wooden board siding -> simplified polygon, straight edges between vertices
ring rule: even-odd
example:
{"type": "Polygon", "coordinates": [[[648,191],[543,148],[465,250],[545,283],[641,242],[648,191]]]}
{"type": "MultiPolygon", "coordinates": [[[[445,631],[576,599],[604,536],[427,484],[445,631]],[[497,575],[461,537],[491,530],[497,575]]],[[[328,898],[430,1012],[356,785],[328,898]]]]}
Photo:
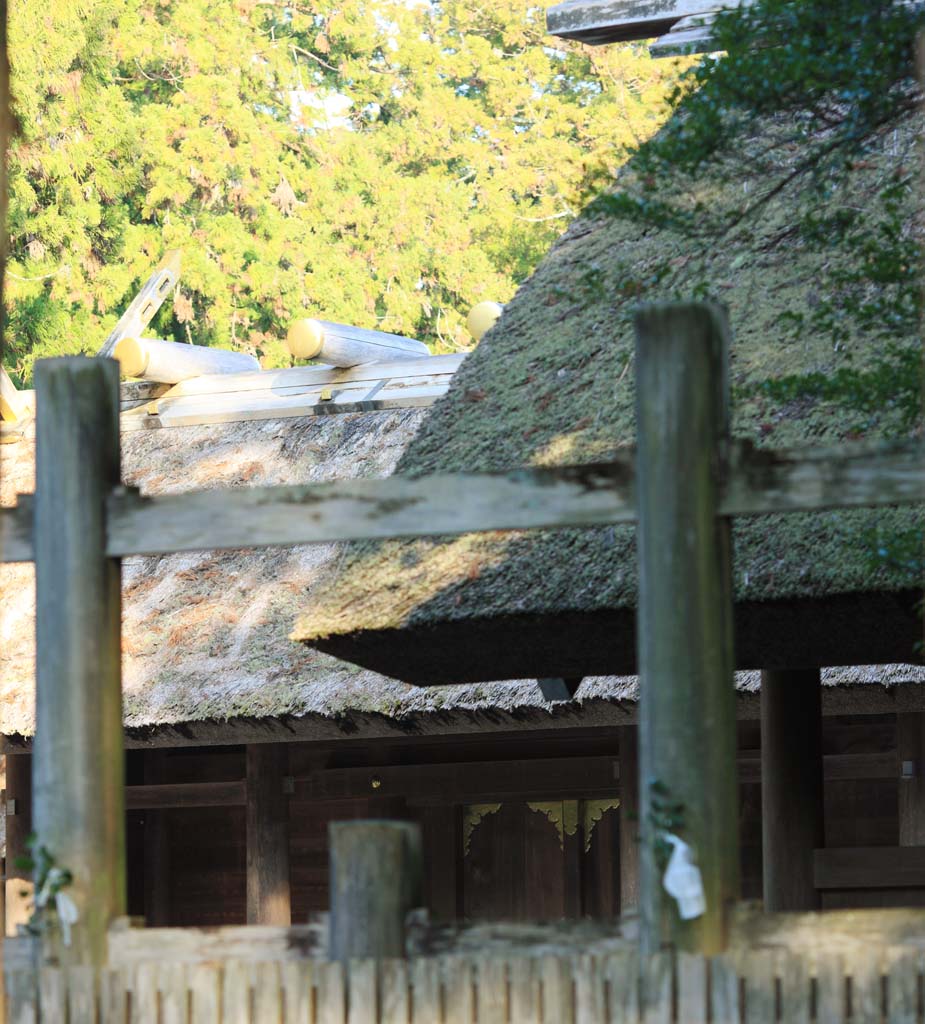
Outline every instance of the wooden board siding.
{"type": "MultiPolygon", "coordinates": [[[[412,738],[388,749],[358,742],[324,748],[311,744],[290,745],[290,772],[303,780],[320,771],[331,774],[329,782],[297,783],[289,800],[292,923],[302,923],[328,905],[327,822],[354,819],[398,809],[423,825],[427,902],[437,920],[450,921],[456,916],[534,919],[587,915],[609,918],[618,912],[620,811],[607,811],[596,824],[587,851],[582,836],[567,836],[561,845],[556,825],[527,803],[543,802],[537,779],[553,779],[552,763],[603,764],[617,748],[615,740],[577,734],[546,739],[425,742],[412,738]],[[484,815],[469,837],[469,856],[462,856],[465,808],[480,801],[502,803],[498,812],[484,815]],[[430,774],[444,781],[443,799],[418,780],[430,774]],[[519,796],[508,782],[522,779],[526,791],[519,796]],[[408,779],[410,788],[403,800],[400,788],[408,779]],[[509,781],[499,788],[501,774],[509,781]]],[[[162,815],[166,822],[169,868],[167,922],[173,925],[244,924],[247,862],[243,805],[128,811],[130,914],[143,913],[141,874],[153,870],[154,850],[143,841],[147,816],[162,815]]],[[[823,725],[826,772],[825,826],[829,848],[898,847],[899,788],[895,717],[828,718],[823,725]]],[[[758,724],[744,721],[739,726],[740,862],[745,900],[762,898],[761,838],[762,834],[758,724]]],[[[164,785],[230,786],[245,777],[244,747],[167,750],[159,777],[164,785]]],[[[925,889],[825,889],[822,900],[825,907],[922,905],[925,889]]],[[[127,771],[131,783],[141,783],[148,752],[132,751],[127,771]]],[[[592,796],[600,796],[606,772],[588,777],[592,796]]],[[[546,802],[562,804],[564,789],[548,793],[546,802]]],[[[619,778],[613,778],[611,793],[619,792],[619,778]]],[[[580,786],[581,772],[573,772],[574,784],[580,786]]]]}

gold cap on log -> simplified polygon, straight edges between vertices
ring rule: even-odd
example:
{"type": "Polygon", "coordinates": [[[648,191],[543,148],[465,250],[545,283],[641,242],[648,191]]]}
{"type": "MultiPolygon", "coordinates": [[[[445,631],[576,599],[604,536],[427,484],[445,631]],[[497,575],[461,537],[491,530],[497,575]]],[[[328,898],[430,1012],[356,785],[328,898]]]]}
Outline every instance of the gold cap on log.
{"type": "Polygon", "coordinates": [[[503,312],[503,306],[497,302],[489,301],[482,301],[472,308],[467,317],[467,329],[476,341],[480,341],[484,334],[493,327],[503,312]]]}
{"type": "Polygon", "coordinates": [[[317,357],[321,350],[324,339],[324,331],[320,322],[314,319],[304,318],[293,322],[288,331],[286,339],[286,345],[292,356],[303,359],[309,359],[317,357]]]}
{"type": "Polygon", "coordinates": [[[121,375],[125,377],[140,377],[144,374],[148,361],[148,355],[143,344],[137,338],[127,337],[119,340],[114,347],[112,355],[120,364],[121,375]]]}

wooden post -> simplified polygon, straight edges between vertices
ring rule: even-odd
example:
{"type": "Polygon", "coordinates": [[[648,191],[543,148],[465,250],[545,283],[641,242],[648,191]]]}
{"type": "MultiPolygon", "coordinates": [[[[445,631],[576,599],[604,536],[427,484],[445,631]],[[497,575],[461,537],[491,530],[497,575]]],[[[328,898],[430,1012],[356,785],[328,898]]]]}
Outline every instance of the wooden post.
{"type": "Polygon", "coordinates": [[[284,789],[284,780],[288,773],[288,745],[280,744],[249,744],[246,751],[247,913],[247,923],[288,926],[291,922],[289,855],[289,798],[284,789]]]}
{"type": "Polygon", "coordinates": [[[354,958],[404,957],[405,953],[405,919],[408,911],[420,905],[422,890],[422,847],[420,830],[416,823],[368,820],[364,821],[330,823],[329,829],[330,871],[330,959],[344,961],[354,958]]]}
{"type": "Polygon", "coordinates": [[[669,944],[690,952],[717,953],[726,946],[728,906],[738,896],[737,778],[729,523],[717,515],[719,470],[728,433],[728,326],[720,308],[704,304],[666,304],[642,308],[636,315],[636,345],[639,524],[637,530],[639,570],[638,637],[640,683],[640,882],[641,944],[650,954],[669,944]],[[681,921],[676,903],[661,886],[666,864],[657,844],[670,816],[681,819],[669,828],[690,845],[704,881],[706,912],[693,920],[681,921]],[[653,801],[679,809],[659,812],[653,801]]]}
{"type": "Polygon", "coordinates": [[[765,912],[800,911],[818,909],[819,896],[814,883],[814,850],[824,846],[824,823],[821,682],[819,669],[763,671],[761,677],[761,758],[763,890],[765,912]]]}
{"type": "Polygon", "coordinates": [[[69,892],[80,913],[70,946],[60,950],[68,963],[100,963],[105,959],[107,927],[114,918],[125,914],[124,763],[120,667],[120,563],[106,556],[106,495],[120,483],[119,388],[118,365],[114,360],[76,357],[44,360],[36,363],[37,427],[35,522],[36,601],[36,733],[33,751],[34,823],[38,841],[74,877],[69,892]]]}
{"type": "Polygon", "coordinates": [[[19,925],[24,925],[28,922],[32,897],[32,880],[29,872],[16,866],[17,859],[28,854],[27,840],[32,830],[32,803],[31,756],[26,754],[6,755],[6,812],[5,816],[6,834],[5,932],[6,936],[15,936],[19,925]]]}
{"type": "Polygon", "coordinates": [[[899,846],[925,846],[925,714],[918,713],[897,714],[897,743],[901,773],[898,796],[899,828],[899,846]]]}
{"type": "Polygon", "coordinates": [[[619,726],[619,761],[620,783],[619,835],[620,887],[620,915],[636,911],[639,899],[639,810],[638,731],[637,725],[619,726]]]}

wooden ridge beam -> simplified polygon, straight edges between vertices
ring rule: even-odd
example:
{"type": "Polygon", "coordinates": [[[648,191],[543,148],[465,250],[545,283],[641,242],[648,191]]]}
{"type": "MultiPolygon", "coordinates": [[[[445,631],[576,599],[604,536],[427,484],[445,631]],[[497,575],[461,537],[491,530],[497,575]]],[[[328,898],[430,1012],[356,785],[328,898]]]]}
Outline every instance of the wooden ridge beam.
{"type": "MultiPolygon", "coordinates": [[[[451,535],[482,531],[599,526],[636,521],[634,453],[629,449],[612,462],[584,466],[517,469],[507,473],[434,475],[420,478],[396,477],[281,487],[221,489],[145,498],[130,488],[115,488],[109,499],[107,554],[111,557],[203,550],[355,540],[451,535]]],[[[923,503],[925,499],[925,446],[919,440],[898,443],[768,452],[741,443],[734,445],[718,506],[719,515],[730,516],[923,503]]],[[[31,561],[31,509],[21,497],[19,506],[0,510],[0,561],[31,561]]]]}

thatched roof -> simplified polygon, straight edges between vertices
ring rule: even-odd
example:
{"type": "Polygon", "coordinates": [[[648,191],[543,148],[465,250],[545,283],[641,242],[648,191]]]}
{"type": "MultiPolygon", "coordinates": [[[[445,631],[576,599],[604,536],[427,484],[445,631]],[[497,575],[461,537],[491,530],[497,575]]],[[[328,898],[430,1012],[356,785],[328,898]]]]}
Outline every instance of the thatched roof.
{"type": "MultiPolygon", "coordinates": [[[[809,249],[794,228],[810,198],[792,186],[712,247],[663,227],[603,215],[575,221],[457,374],[398,463],[400,475],[602,461],[635,439],[632,310],[639,298],[683,297],[709,290],[728,303],[733,329],[734,434],[762,446],[789,447],[897,433],[896,411],[888,404],[868,417],[821,398],[778,402],[747,385],[802,371],[830,372],[840,361],[829,337],[807,332],[796,342],[782,344],[782,315],[809,314],[822,296],[834,294],[844,255],[833,247],[809,249]]],[[[337,575],[312,593],[294,636],[330,653],[403,679],[429,682],[507,677],[624,674],[635,671],[634,611],[637,587],[634,530],[622,528],[485,535],[354,546],[337,575]]],[[[922,511],[888,509],[741,519],[735,525],[736,650],[740,668],[917,661],[923,625],[914,604],[921,595],[919,582],[897,567],[871,568],[864,536],[871,529],[903,531],[922,519],[922,511]]],[[[864,206],[892,169],[915,164],[911,143],[892,137],[888,150],[861,162],[830,201],[835,206],[864,206]]],[[[713,213],[737,206],[744,191],[768,187],[763,181],[734,180],[724,185],[706,173],[681,200],[706,203],[713,213]]],[[[856,336],[847,343],[859,369],[872,357],[874,345],[856,336]]],[[[782,171],[792,157],[789,147],[779,148],[782,171]]]]}
{"type": "MultiPolygon", "coordinates": [[[[294,613],[322,574],[337,566],[341,554],[332,545],[126,559],[123,568],[123,671],[126,724],[130,742],[178,744],[294,739],[379,738],[423,734],[470,734],[528,728],[610,726],[633,719],[637,685],[634,678],[587,678],[572,703],[552,705],[544,701],[535,680],[443,687],[413,687],[309,649],[289,639],[294,613]]],[[[123,477],[146,492],[163,494],[191,489],[282,484],[388,474],[419,426],[423,413],[413,409],[123,432],[123,477]]],[[[30,736],[33,730],[34,670],[34,579],[31,565],[1,565],[0,570],[0,734],[30,736]]],[[[897,705],[925,708],[925,685],[900,687],[901,683],[925,683],[925,674],[904,665],[829,673],[829,711],[888,710],[897,705]]],[[[20,441],[0,446],[0,501],[6,505],[33,489],[34,435],[27,423],[20,441]]],[[[754,716],[757,678],[741,675],[742,713],[754,716]]]]}

